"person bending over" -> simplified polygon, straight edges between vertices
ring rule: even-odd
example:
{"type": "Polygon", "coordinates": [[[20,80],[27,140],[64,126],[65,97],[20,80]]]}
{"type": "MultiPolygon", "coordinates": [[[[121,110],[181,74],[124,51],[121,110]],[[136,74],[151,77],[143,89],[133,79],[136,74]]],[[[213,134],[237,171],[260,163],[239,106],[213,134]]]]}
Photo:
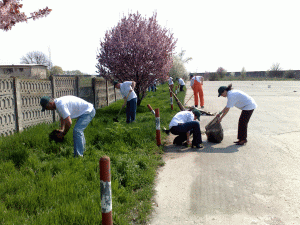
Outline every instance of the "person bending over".
{"type": "Polygon", "coordinates": [[[83,157],[83,153],[85,150],[85,145],[86,141],[85,140],[84,131],[90,122],[94,117],[96,112],[92,104],[78,97],[69,95],[70,96],[65,96],[53,99],[48,96],[43,96],[40,100],[40,104],[42,107],[42,111],[49,110],[56,110],[60,117],[60,126],[59,138],[63,138],[68,132],[72,124],[72,119],[77,118],[76,124],[73,130],[74,153],[74,157],[79,156],[83,157]]]}
{"type": "Polygon", "coordinates": [[[233,142],[239,145],[245,145],[247,142],[247,131],[248,123],[253,112],[256,107],[257,109],[257,105],[254,99],[250,96],[242,91],[238,90],[232,90],[232,84],[231,84],[226,87],[227,86],[223,86],[219,87],[218,92],[219,93],[218,97],[222,96],[223,97],[227,97],[227,103],[226,107],[222,110],[220,114],[217,115],[219,123],[220,122],[221,122],[223,118],[228,112],[231,108],[235,106],[236,107],[242,110],[239,120],[238,127],[238,133],[237,137],[238,141],[233,142]]]}

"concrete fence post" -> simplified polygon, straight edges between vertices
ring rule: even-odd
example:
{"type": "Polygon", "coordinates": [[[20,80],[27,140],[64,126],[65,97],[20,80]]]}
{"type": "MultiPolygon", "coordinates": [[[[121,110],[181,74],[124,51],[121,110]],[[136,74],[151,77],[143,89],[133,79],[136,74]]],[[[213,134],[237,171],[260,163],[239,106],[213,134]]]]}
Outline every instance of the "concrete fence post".
{"type": "Polygon", "coordinates": [[[155,112],[150,105],[149,103],[147,106],[150,111],[151,111],[154,116],[155,114],[155,112]]]}
{"type": "Polygon", "coordinates": [[[19,78],[13,77],[13,91],[15,102],[15,115],[16,127],[16,131],[19,132],[23,131],[23,120],[21,114],[22,101],[20,91],[20,82],[19,78]]]}
{"type": "Polygon", "coordinates": [[[111,182],[111,177],[110,162],[110,158],[107,156],[105,156],[100,158],[99,162],[100,172],[100,185],[101,197],[102,225],[111,225],[113,224],[112,217],[112,203],[111,182]]]}
{"type": "Polygon", "coordinates": [[[160,122],[159,109],[155,109],[156,125],[156,134],[157,146],[160,146],[161,145],[161,141],[160,126],[160,122]]]}
{"type": "MultiPolygon", "coordinates": [[[[56,80],[55,78],[52,74],[50,77],[51,84],[52,96],[51,96],[54,100],[57,96],[56,91],[57,93],[56,80]]],[[[53,120],[54,123],[56,120],[56,115],[55,115],[56,113],[54,109],[52,112],[53,120]]]]}

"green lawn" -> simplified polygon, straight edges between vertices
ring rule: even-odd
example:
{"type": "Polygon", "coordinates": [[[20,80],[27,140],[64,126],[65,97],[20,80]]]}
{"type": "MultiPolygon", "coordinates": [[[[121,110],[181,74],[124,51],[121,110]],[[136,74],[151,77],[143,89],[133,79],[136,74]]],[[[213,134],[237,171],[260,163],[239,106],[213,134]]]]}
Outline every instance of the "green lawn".
{"type": "MultiPolygon", "coordinates": [[[[114,224],[146,224],[152,209],[151,203],[154,193],[154,182],[157,168],[163,165],[162,156],[164,146],[156,147],[155,117],[147,107],[149,103],[153,109],[160,108],[161,127],[167,127],[171,119],[179,109],[174,99],[174,110],[171,110],[168,86],[165,84],[158,86],[157,92],[149,92],[138,108],[136,123],[126,124],[125,108],[120,114],[118,123],[112,121],[120,110],[123,100],[118,101],[105,108],[97,110],[96,115],[85,131],[87,145],[83,158],[73,158],[73,146],[72,129],[67,133],[64,143],[57,144],[53,142],[49,142],[48,135],[53,129],[59,128],[58,123],[39,125],[17,134],[0,138],[0,224],[65,224],[101,224],[100,178],[99,171],[99,159],[105,155],[109,156],[111,161],[112,206],[114,224]]],[[[182,92],[178,96],[182,103],[186,93],[182,92]]],[[[162,132],[162,144],[166,135],[162,132]]]]}

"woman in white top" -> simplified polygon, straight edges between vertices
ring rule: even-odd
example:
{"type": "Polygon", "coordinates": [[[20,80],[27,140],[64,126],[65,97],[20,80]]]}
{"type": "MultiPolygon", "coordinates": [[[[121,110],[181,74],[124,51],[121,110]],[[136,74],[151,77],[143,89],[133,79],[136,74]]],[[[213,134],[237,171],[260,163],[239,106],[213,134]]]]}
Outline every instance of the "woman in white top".
{"type": "Polygon", "coordinates": [[[219,122],[221,122],[222,118],[228,113],[229,109],[233,107],[234,106],[242,110],[239,120],[238,129],[238,135],[237,137],[238,141],[234,142],[238,145],[242,145],[246,144],[247,140],[247,129],[248,123],[253,112],[256,107],[257,109],[257,105],[253,98],[242,91],[238,90],[232,90],[232,84],[231,84],[226,87],[227,86],[222,86],[218,89],[218,93],[219,93],[218,97],[222,96],[227,98],[228,99],[226,107],[222,110],[220,114],[216,116],[219,117],[219,122]]]}

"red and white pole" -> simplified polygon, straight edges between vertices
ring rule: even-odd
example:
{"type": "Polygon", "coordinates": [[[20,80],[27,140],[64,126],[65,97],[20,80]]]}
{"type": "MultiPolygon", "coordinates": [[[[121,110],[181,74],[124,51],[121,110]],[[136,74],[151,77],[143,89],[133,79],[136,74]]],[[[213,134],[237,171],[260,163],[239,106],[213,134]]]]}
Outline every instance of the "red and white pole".
{"type": "Polygon", "coordinates": [[[172,91],[170,91],[170,98],[171,108],[173,111],[173,100],[172,91]]]}
{"type": "Polygon", "coordinates": [[[108,156],[105,156],[100,158],[99,162],[100,174],[100,185],[101,195],[102,221],[102,225],[113,225],[112,216],[112,197],[111,188],[110,159],[108,156]]]}
{"type": "Polygon", "coordinates": [[[156,125],[156,134],[157,146],[160,146],[161,145],[161,141],[160,126],[160,120],[159,113],[159,109],[155,109],[156,125]]]}
{"type": "Polygon", "coordinates": [[[149,110],[153,113],[154,116],[155,114],[155,112],[150,105],[149,103],[147,106],[149,110]]]}

